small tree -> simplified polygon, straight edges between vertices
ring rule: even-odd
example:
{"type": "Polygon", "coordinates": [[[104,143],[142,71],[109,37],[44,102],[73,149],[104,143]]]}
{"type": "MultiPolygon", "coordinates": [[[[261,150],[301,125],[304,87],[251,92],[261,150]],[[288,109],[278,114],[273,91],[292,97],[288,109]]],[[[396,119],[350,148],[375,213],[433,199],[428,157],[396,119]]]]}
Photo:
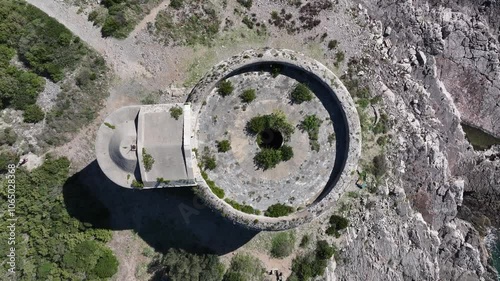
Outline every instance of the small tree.
{"type": "Polygon", "coordinates": [[[240,95],[241,101],[245,103],[249,103],[256,99],[255,89],[247,89],[240,95]]]}
{"type": "Polygon", "coordinates": [[[218,92],[221,96],[225,97],[229,95],[233,92],[234,88],[234,87],[231,82],[232,81],[227,80],[223,80],[225,81],[220,82],[218,92]]]}
{"type": "Polygon", "coordinates": [[[292,103],[299,104],[303,103],[304,102],[312,100],[313,96],[309,88],[304,84],[300,83],[295,88],[292,92],[291,95],[291,99],[292,103]]]}
{"type": "Polygon", "coordinates": [[[223,140],[221,141],[217,141],[217,147],[219,152],[226,152],[230,150],[231,148],[231,144],[229,140],[223,140]]]}
{"type": "Polygon", "coordinates": [[[176,120],[178,120],[181,115],[183,114],[183,110],[182,108],[178,106],[173,106],[175,107],[170,108],[170,113],[171,117],[175,119],[176,120]]]}
{"type": "Polygon", "coordinates": [[[330,40],[328,43],[328,49],[330,49],[331,50],[336,48],[338,44],[338,41],[336,40],[330,40]]]}
{"type": "Polygon", "coordinates": [[[24,122],[29,123],[37,123],[45,118],[45,114],[41,108],[37,105],[34,104],[26,106],[25,110],[23,114],[24,120],[24,122]]]}
{"type": "Polygon", "coordinates": [[[140,181],[138,181],[134,179],[132,182],[131,186],[134,188],[142,189],[144,186],[144,184],[140,181]]]}
{"type": "Polygon", "coordinates": [[[316,255],[317,259],[323,260],[327,260],[331,258],[335,253],[335,248],[329,245],[327,241],[323,240],[321,240],[317,242],[316,255]]]}

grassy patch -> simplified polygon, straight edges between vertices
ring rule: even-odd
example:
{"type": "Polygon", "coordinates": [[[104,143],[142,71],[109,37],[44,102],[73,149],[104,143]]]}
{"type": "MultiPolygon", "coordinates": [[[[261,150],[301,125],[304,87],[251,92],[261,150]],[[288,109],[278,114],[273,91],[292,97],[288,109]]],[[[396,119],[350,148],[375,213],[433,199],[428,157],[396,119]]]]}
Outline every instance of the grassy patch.
{"type": "Polygon", "coordinates": [[[304,102],[310,101],[313,99],[313,95],[309,88],[304,84],[303,83],[299,83],[290,94],[290,98],[293,104],[300,104],[304,102]]]}
{"type": "Polygon", "coordinates": [[[117,128],[113,125],[109,123],[105,122],[104,125],[111,129],[114,129],[117,128]]]}
{"type": "Polygon", "coordinates": [[[249,205],[241,204],[232,199],[226,198],[225,201],[235,209],[241,211],[245,213],[259,215],[261,212],[258,210],[249,205]]]}
{"type": "Polygon", "coordinates": [[[307,133],[309,137],[310,145],[311,149],[318,152],[320,147],[318,142],[319,134],[319,129],[323,121],[320,119],[315,115],[307,115],[299,125],[299,127],[302,131],[303,132],[307,132],[307,133]]]}
{"type": "Polygon", "coordinates": [[[222,153],[229,151],[231,148],[231,144],[229,140],[223,140],[221,141],[217,141],[217,146],[218,152],[224,152],[222,153]]]}
{"type": "Polygon", "coordinates": [[[274,236],[271,242],[271,246],[270,253],[272,257],[277,258],[284,258],[288,256],[292,253],[295,248],[295,236],[293,232],[281,232],[283,233],[279,233],[274,236]]]}
{"type": "Polygon", "coordinates": [[[239,96],[242,102],[247,103],[251,103],[256,97],[256,93],[255,89],[245,89],[242,94],[239,96]]]}
{"type": "Polygon", "coordinates": [[[175,119],[176,120],[180,119],[179,118],[183,113],[183,109],[179,106],[175,106],[171,108],[170,109],[170,113],[171,117],[175,119]]]}

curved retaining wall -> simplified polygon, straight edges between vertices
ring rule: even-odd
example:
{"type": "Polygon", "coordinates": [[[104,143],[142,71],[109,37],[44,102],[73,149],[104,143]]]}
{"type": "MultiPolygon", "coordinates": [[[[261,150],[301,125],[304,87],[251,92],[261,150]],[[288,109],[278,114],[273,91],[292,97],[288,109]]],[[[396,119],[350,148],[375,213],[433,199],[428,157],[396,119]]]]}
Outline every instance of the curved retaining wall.
{"type": "MultiPolygon", "coordinates": [[[[334,123],[337,140],[337,153],[334,167],[327,184],[311,205],[285,217],[274,218],[244,213],[233,208],[223,200],[214,195],[200,175],[200,170],[196,171],[199,181],[195,191],[204,201],[206,205],[222,213],[222,215],[239,224],[252,229],[261,230],[283,230],[292,228],[311,221],[333,205],[349,184],[354,184],[354,176],[361,150],[361,130],[358,115],[353,101],[347,90],[333,72],[317,61],[290,50],[278,49],[260,49],[258,50],[248,50],[216,65],[201,79],[191,92],[188,98],[196,115],[203,109],[203,103],[216,86],[218,82],[231,76],[250,71],[261,70],[272,65],[279,65],[283,66],[282,74],[290,76],[300,82],[307,82],[312,90],[318,97],[328,111],[334,123]]],[[[194,132],[198,131],[198,121],[195,117],[194,132]]],[[[197,134],[195,134],[194,148],[197,146],[197,134]]]]}

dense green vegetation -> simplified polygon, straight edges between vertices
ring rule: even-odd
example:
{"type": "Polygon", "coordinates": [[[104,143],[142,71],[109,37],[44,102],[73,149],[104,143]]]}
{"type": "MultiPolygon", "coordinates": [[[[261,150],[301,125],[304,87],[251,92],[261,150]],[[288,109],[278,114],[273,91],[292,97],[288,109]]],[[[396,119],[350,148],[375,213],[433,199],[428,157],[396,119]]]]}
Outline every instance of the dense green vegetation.
{"type": "Polygon", "coordinates": [[[240,96],[241,101],[245,103],[251,103],[256,97],[256,93],[255,89],[246,89],[240,96]]]}
{"type": "Polygon", "coordinates": [[[271,114],[267,115],[259,116],[254,117],[248,122],[246,127],[249,133],[256,135],[262,132],[267,129],[274,130],[280,132],[283,136],[285,141],[289,140],[295,129],[293,125],[289,124],[286,117],[284,113],[280,111],[276,111],[271,114]]]}
{"type": "Polygon", "coordinates": [[[18,137],[17,135],[11,127],[6,127],[5,129],[1,130],[0,131],[0,146],[6,144],[10,146],[14,144],[16,141],[18,137]]]}
{"type": "Polygon", "coordinates": [[[311,278],[323,275],[327,266],[327,262],[335,253],[335,247],[330,246],[326,241],[322,240],[317,242],[316,249],[314,253],[309,253],[295,258],[292,263],[292,272],[291,276],[286,280],[290,281],[306,281],[311,280],[311,278]]]}
{"type": "Polygon", "coordinates": [[[280,149],[265,148],[261,149],[254,157],[254,162],[256,166],[264,170],[271,169],[275,167],[281,162],[290,160],[293,156],[293,151],[291,147],[284,144],[280,149]]]}
{"type": "Polygon", "coordinates": [[[223,153],[229,151],[231,148],[231,144],[229,140],[220,140],[222,141],[217,141],[217,146],[218,152],[222,152],[223,153]]]}
{"type": "MultiPolygon", "coordinates": [[[[62,91],[58,97],[56,106],[46,114],[47,125],[41,139],[51,145],[61,144],[67,140],[70,135],[81,127],[94,119],[96,110],[100,109],[100,101],[106,94],[105,74],[106,67],[103,59],[92,52],[76,37],[65,27],[36,8],[20,0],[0,0],[0,109],[11,107],[22,110],[35,103],[39,93],[43,90],[45,83],[44,77],[60,85],[62,91]],[[75,77],[65,78],[66,74],[72,72],[77,72],[75,77]],[[21,70],[17,65],[21,63],[25,67],[21,70]],[[74,81],[79,77],[79,85],[74,81]]],[[[34,122],[41,119],[42,115],[35,107],[29,107],[30,112],[25,115],[27,121],[34,122]]]]}
{"type": "Polygon", "coordinates": [[[148,153],[147,152],[145,148],[143,148],[142,151],[143,164],[146,171],[150,171],[151,170],[153,165],[155,161],[153,157],[148,153]]]}
{"type": "Polygon", "coordinates": [[[272,257],[277,258],[283,258],[289,256],[293,251],[295,247],[295,236],[293,232],[283,232],[276,234],[273,238],[271,242],[271,248],[270,253],[272,257]]]}
{"type": "Polygon", "coordinates": [[[310,90],[305,84],[301,83],[294,88],[295,89],[291,92],[290,96],[292,103],[297,104],[299,104],[312,100],[313,96],[312,92],[310,90]]]}
{"type": "Polygon", "coordinates": [[[157,16],[154,27],[149,30],[155,34],[160,41],[166,44],[189,45],[191,46],[199,44],[204,45],[211,45],[219,31],[219,27],[221,23],[214,6],[211,2],[203,0],[202,1],[194,0],[185,0],[183,1],[175,1],[174,7],[160,11],[157,16]]]}
{"type": "Polygon", "coordinates": [[[176,120],[180,119],[179,118],[183,113],[183,109],[179,106],[175,106],[171,108],[170,109],[170,113],[171,117],[175,119],[176,120]]]}
{"type": "MultiPolygon", "coordinates": [[[[70,163],[66,158],[55,159],[48,157],[43,165],[29,172],[22,168],[18,168],[16,174],[16,229],[17,234],[16,239],[17,268],[18,272],[16,280],[105,280],[116,273],[118,264],[117,260],[111,250],[104,245],[111,239],[111,231],[93,228],[91,224],[81,222],[70,216],[64,203],[61,187],[67,179],[70,163]]],[[[105,220],[107,216],[106,211],[100,212],[95,208],[79,209],[80,212],[92,213],[105,220]]],[[[7,188],[7,180],[3,179],[0,194],[4,202],[8,199],[7,188]]],[[[7,241],[8,231],[1,231],[0,237],[3,241],[7,241]]],[[[7,243],[0,243],[0,250],[7,254],[7,243]]],[[[1,225],[2,229],[6,229],[7,220],[2,220],[1,225]]],[[[80,195],[79,200],[84,199],[80,195]]]]}
{"type": "Polygon", "coordinates": [[[245,213],[258,215],[261,213],[260,210],[254,209],[252,206],[239,203],[237,201],[227,198],[224,200],[235,209],[241,211],[245,213]]]}
{"type": "Polygon", "coordinates": [[[344,229],[348,227],[349,225],[349,220],[341,216],[337,215],[332,215],[329,221],[330,225],[325,232],[329,235],[333,235],[338,238],[340,235],[339,231],[344,229]]]}
{"type": "Polygon", "coordinates": [[[229,95],[233,92],[234,88],[231,81],[227,80],[223,80],[225,81],[220,82],[218,86],[218,93],[223,97],[225,97],[229,95]]]}
{"type": "Polygon", "coordinates": [[[36,104],[32,104],[25,107],[25,110],[23,114],[24,122],[31,123],[37,123],[41,121],[45,118],[45,114],[41,108],[37,105],[36,104]]]}
{"type": "Polygon", "coordinates": [[[319,129],[322,123],[322,120],[320,119],[315,115],[307,115],[299,125],[299,127],[303,132],[307,132],[309,138],[311,149],[315,151],[319,151],[320,146],[318,142],[319,129]]]}
{"type": "Polygon", "coordinates": [[[270,206],[269,206],[264,215],[270,217],[278,217],[285,216],[293,212],[294,210],[294,208],[290,206],[285,205],[285,204],[278,203],[270,206]]]}
{"type": "Polygon", "coordinates": [[[224,276],[223,281],[260,281],[264,280],[264,274],[265,270],[262,262],[258,259],[252,256],[245,254],[238,253],[232,258],[230,266],[226,272],[224,276]]]}
{"type": "Polygon", "coordinates": [[[224,268],[218,257],[216,255],[206,254],[192,254],[180,249],[169,249],[167,253],[162,256],[157,257],[149,266],[149,271],[155,273],[153,280],[186,281],[198,281],[202,280],[207,281],[219,281],[223,278],[224,268]]]}

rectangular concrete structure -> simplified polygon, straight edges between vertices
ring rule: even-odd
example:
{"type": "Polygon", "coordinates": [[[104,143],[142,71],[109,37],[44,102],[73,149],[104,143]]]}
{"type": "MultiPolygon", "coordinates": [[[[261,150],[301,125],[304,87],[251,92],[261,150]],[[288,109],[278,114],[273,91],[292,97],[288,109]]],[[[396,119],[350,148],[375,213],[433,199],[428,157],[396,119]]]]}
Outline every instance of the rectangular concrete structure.
{"type": "Polygon", "coordinates": [[[184,186],[195,185],[192,166],[190,138],[192,134],[191,125],[191,110],[190,105],[178,104],[160,104],[162,105],[142,106],[138,115],[137,152],[141,177],[145,187],[184,186]],[[143,148],[147,154],[151,155],[154,160],[152,167],[148,172],[144,166],[143,148]],[[177,120],[171,116],[170,110],[174,107],[178,107],[182,109],[183,113],[177,120]],[[163,178],[166,182],[157,182],[157,178],[163,178]]]}

